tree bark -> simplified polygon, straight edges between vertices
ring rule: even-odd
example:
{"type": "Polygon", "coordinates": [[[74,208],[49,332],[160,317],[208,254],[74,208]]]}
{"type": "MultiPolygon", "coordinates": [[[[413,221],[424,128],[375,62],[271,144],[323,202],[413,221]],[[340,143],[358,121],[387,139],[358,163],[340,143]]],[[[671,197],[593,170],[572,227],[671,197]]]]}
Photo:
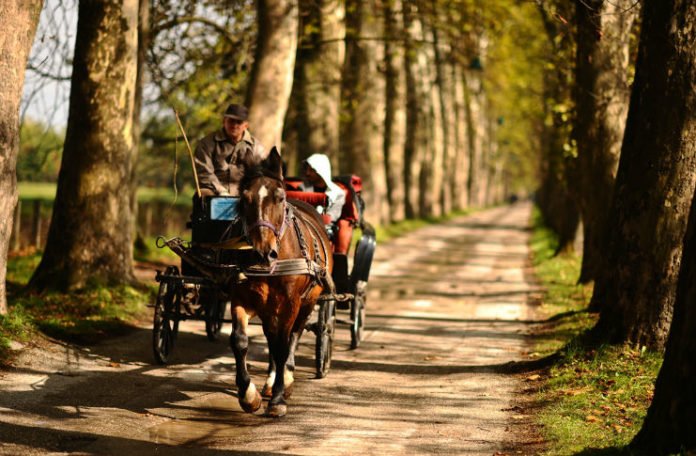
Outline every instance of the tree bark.
{"type": "Polygon", "coordinates": [[[609,224],[612,229],[606,254],[607,264],[596,281],[590,308],[602,310],[595,332],[613,342],[627,341],[655,349],[663,349],[671,319],[688,212],[696,183],[696,93],[693,86],[696,79],[696,31],[692,25],[696,19],[696,5],[690,1],[645,1],[637,65],[609,224]]]}
{"type": "Polygon", "coordinates": [[[468,125],[466,121],[466,106],[464,72],[461,65],[455,63],[452,67],[452,81],[454,93],[454,135],[455,139],[454,146],[455,152],[451,166],[454,171],[453,176],[452,189],[454,209],[460,210],[467,208],[469,199],[467,181],[469,171],[468,134],[468,125]]]}
{"type": "Polygon", "coordinates": [[[258,32],[255,56],[245,104],[249,107],[249,123],[252,134],[269,150],[273,146],[281,147],[283,126],[293,82],[293,77],[297,46],[298,22],[298,0],[256,0],[258,32]]]}
{"type": "Polygon", "coordinates": [[[417,159],[420,147],[419,140],[420,123],[419,118],[419,97],[417,87],[418,71],[416,54],[417,50],[416,40],[419,39],[419,24],[416,19],[416,10],[414,5],[408,2],[404,2],[402,11],[404,24],[404,71],[406,87],[406,130],[404,146],[404,159],[403,176],[405,205],[405,217],[411,219],[418,215],[418,192],[417,177],[420,173],[420,163],[417,159]]]}
{"type": "MultiPolygon", "coordinates": [[[[674,316],[667,343],[664,361],[656,381],[654,397],[642,427],[630,446],[644,454],[658,455],[675,454],[692,454],[696,449],[696,396],[693,382],[696,377],[696,365],[693,361],[696,350],[696,196],[692,203],[687,233],[684,241],[683,258],[674,307],[674,316]]],[[[696,19],[695,8],[691,7],[691,20],[696,19]]]]}
{"type": "Polygon", "coordinates": [[[577,203],[577,193],[569,177],[573,175],[574,160],[567,152],[573,149],[570,143],[570,126],[567,117],[572,102],[569,71],[573,46],[571,32],[546,9],[553,3],[557,17],[571,18],[573,15],[571,2],[548,2],[540,0],[537,4],[549,44],[553,50],[552,65],[546,68],[544,74],[544,103],[545,120],[541,137],[542,147],[540,170],[541,184],[536,196],[537,203],[546,225],[557,235],[558,243],[556,254],[574,252],[574,244],[580,223],[580,215],[577,203]]]}
{"type": "Polygon", "coordinates": [[[3,25],[3,30],[0,36],[0,72],[3,76],[0,80],[0,315],[7,314],[6,287],[7,257],[13,224],[14,212],[18,197],[16,175],[16,166],[19,147],[19,109],[25,78],[25,69],[38,23],[43,1],[39,0],[6,1],[0,7],[0,21],[3,25]]]}
{"type": "MultiPolygon", "coordinates": [[[[334,165],[334,169],[338,169],[339,140],[339,120],[341,77],[341,67],[344,57],[344,9],[343,0],[300,0],[299,5],[300,17],[299,38],[291,99],[292,123],[286,127],[286,131],[292,130],[291,138],[294,144],[289,145],[297,157],[291,157],[293,162],[302,160],[315,153],[323,153],[329,156],[334,165]]],[[[289,158],[285,152],[285,159],[289,158]]]]}
{"type": "Polygon", "coordinates": [[[346,4],[346,56],[343,69],[341,99],[342,106],[341,121],[341,171],[355,173],[362,177],[364,185],[367,189],[364,193],[368,218],[375,223],[381,223],[388,219],[388,210],[384,156],[385,79],[378,69],[384,63],[383,46],[375,40],[363,40],[359,37],[374,37],[383,35],[383,23],[377,19],[373,13],[382,9],[380,2],[375,0],[368,2],[349,0],[346,4]]]}
{"type": "Polygon", "coordinates": [[[387,189],[387,198],[389,205],[389,222],[395,222],[401,220],[405,217],[405,206],[404,183],[402,177],[404,173],[404,152],[406,141],[406,113],[407,105],[406,82],[404,71],[404,61],[405,47],[398,38],[404,36],[405,32],[403,28],[403,16],[398,14],[404,7],[401,0],[386,0],[385,5],[385,40],[386,97],[384,147],[384,155],[387,189]]]}
{"type": "Polygon", "coordinates": [[[130,203],[134,146],[133,141],[133,117],[137,71],[138,33],[138,0],[81,1],[79,9],[67,131],[52,218],[45,253],[29,284],[34,290],[53,289],[64,291],[82,288],[94,284],[120,284],[134,282],[132,258],[133,223],[130,203]]]}
{"type": "Polygon", "coordinates": [[[578,151],[577,166],[578,203],[582,216],[584,235],[582,263],[579,283],[587,283],[594,279],[599,268],[605,247],[606,222],[609,216],[609,208],[621,147],[629,98],[629,47],[630,31],[638,10],[634,0],[576,0],[576,55],[574,96],[576,108],[575,136],[578,151]]]}

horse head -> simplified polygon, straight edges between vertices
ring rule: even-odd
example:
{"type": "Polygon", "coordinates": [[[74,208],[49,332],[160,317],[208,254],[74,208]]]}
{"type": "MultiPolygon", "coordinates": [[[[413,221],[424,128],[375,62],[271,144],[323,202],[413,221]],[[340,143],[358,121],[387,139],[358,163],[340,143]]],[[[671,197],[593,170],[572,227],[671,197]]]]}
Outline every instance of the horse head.
{"type": "Polygon", "coordinates": [[[277,260],[279,255],[281,238],[288,227],[287,212],[287,206],[282,173],[282,161],[279,153],[274,146],[266,159],[259,164],[247,169],[245,176],[241,184],[242,206],[242,216],[246,234],[251,244],[264,260],[270,264],[277,260]]]}

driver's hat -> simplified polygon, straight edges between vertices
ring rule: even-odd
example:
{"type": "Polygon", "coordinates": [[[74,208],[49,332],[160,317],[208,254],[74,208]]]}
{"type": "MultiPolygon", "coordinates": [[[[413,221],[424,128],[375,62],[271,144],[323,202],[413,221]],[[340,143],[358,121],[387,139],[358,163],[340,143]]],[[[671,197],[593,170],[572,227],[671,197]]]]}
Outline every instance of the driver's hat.
{"type": "Polygon", "coordinates": [[[246,121],[248,118],[248,110],[245,106],[238,104],[230,104],[227,108],[224,114],[224,118],[229,118],[241,121],[246,121]]]}

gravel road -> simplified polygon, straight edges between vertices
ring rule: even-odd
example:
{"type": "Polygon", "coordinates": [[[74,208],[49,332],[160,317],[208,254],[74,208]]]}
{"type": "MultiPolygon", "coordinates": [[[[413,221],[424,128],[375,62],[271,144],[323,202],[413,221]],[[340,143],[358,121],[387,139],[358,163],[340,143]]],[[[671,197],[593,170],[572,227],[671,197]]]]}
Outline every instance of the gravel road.
{"type": "MultiPolygon", "coordinates": [[[[318,455],[527,454],[523,411],[515,404],[525,385],[523,378],[505,372],[506,362],[527,360],[527,335],[534,322],[534,309],[527,303],[537,290],[528,273],[529,204],[520,204],[483,211],[436,226],[429,226],[378,247],[369,285],[366,337],[359,350],[349,350],[349,329],[339,326],[331,372],[322,380],[313,379],[314,336],[306,333],[299,350],[295,389],[285,418],[276,420],[241,412],[234,387],[234,360],[225,336],[213,344],[206,339],[202,321],[182,324],[172,363],[164,368],[152,363],[150,327],[143,327],[132,334],[94,346],[78,348],[59,344],[41,344],[41,348],[26,350],[12,369],[0,371],[0,455],[66,454],[175,455],[281,454],[318,455]]],[[[257,385],[263,384],[267,355],[259,326],[251,329],[250,370],[257,385]]]]}

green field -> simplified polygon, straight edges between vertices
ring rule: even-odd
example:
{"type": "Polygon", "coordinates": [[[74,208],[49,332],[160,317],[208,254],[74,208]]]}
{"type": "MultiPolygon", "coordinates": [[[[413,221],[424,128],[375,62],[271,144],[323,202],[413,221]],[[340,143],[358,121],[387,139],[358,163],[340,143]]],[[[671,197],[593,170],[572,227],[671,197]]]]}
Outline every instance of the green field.
{"type": "MultiPolygon", "coordinates": [[[[191,205],[191,196],[194,191],[190,188],[178,189],[178,195],[173,188],[163,188],[139,187],[138,194],[138,203],[163,203],[187,206],[191,205]]],[[[36,182],[19,182],[18,187],[20,200],[39,200],[47,202],[52,202],[55,197],[56,189],[56,183],[36,182]]]]}

